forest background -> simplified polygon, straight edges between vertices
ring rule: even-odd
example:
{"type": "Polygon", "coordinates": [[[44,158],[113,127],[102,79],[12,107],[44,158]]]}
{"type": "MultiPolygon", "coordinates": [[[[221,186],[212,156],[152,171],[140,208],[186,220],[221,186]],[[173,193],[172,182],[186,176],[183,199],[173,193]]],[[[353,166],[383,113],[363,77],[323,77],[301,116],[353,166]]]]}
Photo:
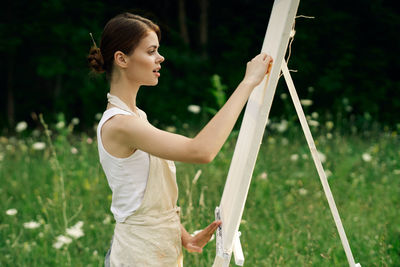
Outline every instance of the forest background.
{"type": "MultiPolygon", "coordinates": [[[[36,114],[44,113],[48,123],[57,122],[61,113],[68,122],[75,117],[81,119],[77,129],[81,131],[93,131],[95,115],[104,111],[109,88],[105,76],[94,76],[89,73],[86,57],[92,43],[89,33],[93,33],[95,39],[99,44],[104,24],[115,15],[126,11],[142,15],[155,21],[161,28],[162,34],[160,52],[166,59],[162,67],[159,85],[154,88],[143,88],[139,93],[138,106],[146,111],[151,122],[160,128],[172,125],[178,128],[189,122],[196,126],[200,121],[206,121],[237,86],[244,74],[246,62],[259,53],[265,33],[273,1],[235,0],[211,1],[207,0],[187,1],[121,1],[54,0],[50,1],[10,1],[1,9],[0,40],[0,72],[3,89],[0,94],[0,127],[5,135],[14,133],[16,122],[27,121],[30,130],[40,126],[36,114]],[[193,104],[202,107],[202,116],[194,116],[186,108],[193,104]]],[[[291,48],[289,68],[298,71],[292,73],[300,98],[312,100],[312,105],[307,109],[307,113],[318,112],[320,121],[329,120],[339,126],[348,122],[360,129],[366,126],[377,125],[395,130],[400,127],[396,114],[400,107],[400,90],[398,50],[400,43],[399,31],[400,13],[393,1],[367,0],[350,1],[300,1],[298,15],[315,17],[311,19],[300,17],[296,19],[296,33],[291,48]]],[[[286,91],[285,84],[281,81],[272,107],[271,118],[296,120],[292,106],[284,103],[286,91]]]]}
{"type": "MultiPolygon", "coordinates": [[[[162,33],[160,52],[166,59],[162,66],[159,84],[155,87],[143,87],[138,94],[138,106],[146,112],[150,122],[159,128],[193,137],[223,104],[243,77],[247,62],[260,52],[273,2],[249,0],[143,1],[34,0],[30,1],[9,1],[0,8],[0,182],[0,266],[102,266],[113,232],[115,222],[110,211],[112,195],[98,157],[95,129],[105,107],[109,86],[104,75],[91,75],[86,58],[92,43],[89,33],[100,43],[102,29],[108,20],[120,13],[128,11],[150,18],[160,26],[162,33]]],[[[400,13],[393,1],[374,0],[332,1],[301,0],[295,26],[295,35],[290,47],[289,67],[311,129],[356,260],[364,266],[400,266],[400,164],[400,124],[398,112],[400,107],[399,48],[400,13]]],[[[240,227],[242,244],[247,266],[348,266],[336,229],[283,78],[279,81],[266,132],[263,138],[240,227]]],[[[191,234],[203,228],[214,219],[214,209],[220,201],[239,131],[240,119],[213,163],[200,165],[176,162],[182,223],[191,234]]],[[[185,266],[211,266],[215,256],[215,241],[206,246],[202,254],[184,252],[185,266]]]]}

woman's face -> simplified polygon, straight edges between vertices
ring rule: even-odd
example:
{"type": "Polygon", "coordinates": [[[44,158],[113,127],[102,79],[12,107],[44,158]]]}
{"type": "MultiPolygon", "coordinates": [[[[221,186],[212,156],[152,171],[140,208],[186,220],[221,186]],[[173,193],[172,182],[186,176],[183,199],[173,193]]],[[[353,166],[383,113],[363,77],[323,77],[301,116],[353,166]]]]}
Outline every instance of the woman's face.
{"type": "Polygon", "coordinates": [[[159,44],[157,35],[154,31],[150,31],[147,36],[142,39],[132,54],[128,56],[129,62],[127,69],[127,76],[129,80],[140,85],[153,85],[153,86],[158,84],[158,79],[160,76],[159,70],[162,68],[160,64],[164,61],[164,57],[158,53],[159,44]]]}

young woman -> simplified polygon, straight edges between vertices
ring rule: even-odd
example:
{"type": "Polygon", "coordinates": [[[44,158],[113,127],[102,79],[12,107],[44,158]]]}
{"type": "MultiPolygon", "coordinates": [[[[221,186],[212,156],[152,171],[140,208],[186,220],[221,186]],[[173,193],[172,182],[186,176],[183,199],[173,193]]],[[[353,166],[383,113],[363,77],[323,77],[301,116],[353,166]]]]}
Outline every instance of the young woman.
{"type": "Polygon", "coordinates": [[[224,144],[248,98],[254,87],[260,83],[269,70],[272,58],[265,54],[259,54],[247,63],[246,72],[242,81],[227,102],[205,127],[193,139],[161,130],[153,126],[147,121],[146,114],[136,106],[136,96],[141,85],[153,86],[157,85],[164,57],[158,53],[160,34],[159,27],[149,20],[129,13],[123,13],[108,21],[103,31],[99,48],[94,44],[88,57],[89,63],[93,70],[100,73],[105,71],[110,83],[110,92],[107,96],[108,104],[98,125],[97,134],[99,157],[112,192],[111,210],[116,221],[112,245],[104,263],[114,266],[182,266],[182,246],[191,252],[200,252],[221,222],[215,221],[197,235],[193,237],[184,229],[180,222],[177,204],[178,191],[176,182],[174,161],[197,163],[210,163],[224,144]]]}

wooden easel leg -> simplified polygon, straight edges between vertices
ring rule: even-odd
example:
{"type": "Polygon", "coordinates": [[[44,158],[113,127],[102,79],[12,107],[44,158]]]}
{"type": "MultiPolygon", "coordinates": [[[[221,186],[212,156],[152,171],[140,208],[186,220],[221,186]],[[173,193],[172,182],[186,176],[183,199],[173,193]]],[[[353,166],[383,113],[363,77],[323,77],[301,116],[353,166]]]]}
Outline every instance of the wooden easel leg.
{"type": "Polygon", "coordinates": [[[313,139],[305,116],[299,100],[293,81],[291,77],[285,60],[283,60],[282,63],[281,68],[292,99],[299,119],[315,164],[318,173],[333,217],[345,252],[350,267],[362,267],[359,263],[355,264],[355,263],[345,231],[343,226],[331,191],[328,183],[327,178],[320,159],[313,139]]]}

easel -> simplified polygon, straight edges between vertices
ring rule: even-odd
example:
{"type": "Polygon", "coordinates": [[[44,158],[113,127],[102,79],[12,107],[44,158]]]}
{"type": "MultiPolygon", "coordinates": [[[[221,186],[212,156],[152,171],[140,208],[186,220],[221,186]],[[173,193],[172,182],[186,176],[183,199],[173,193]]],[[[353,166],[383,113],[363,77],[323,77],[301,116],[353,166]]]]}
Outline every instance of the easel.
{"type": "Polygon", "coordinates": [[[299,0],[275,0],[263,45],[262,52],[266,52],[275,59],[270,74],[253,91],[248,102],[226,182],[220,205],[215,211],[216,220],[222,220],[222,224],[216,231],[216,256],[212,267],[228,267],[233,251],[236,265],[243,266],[244,258],[240,240],[239,224],[241,219],[255,163],[272,103],[273,98],[279,77],[282,71],[309,147],[333,217],[350,267],[362,267],[359,263],[355,263],[343,226],[320,159],[292,79],[284,59],[289,39],[291,28],[294,22],[299,0]]]}

